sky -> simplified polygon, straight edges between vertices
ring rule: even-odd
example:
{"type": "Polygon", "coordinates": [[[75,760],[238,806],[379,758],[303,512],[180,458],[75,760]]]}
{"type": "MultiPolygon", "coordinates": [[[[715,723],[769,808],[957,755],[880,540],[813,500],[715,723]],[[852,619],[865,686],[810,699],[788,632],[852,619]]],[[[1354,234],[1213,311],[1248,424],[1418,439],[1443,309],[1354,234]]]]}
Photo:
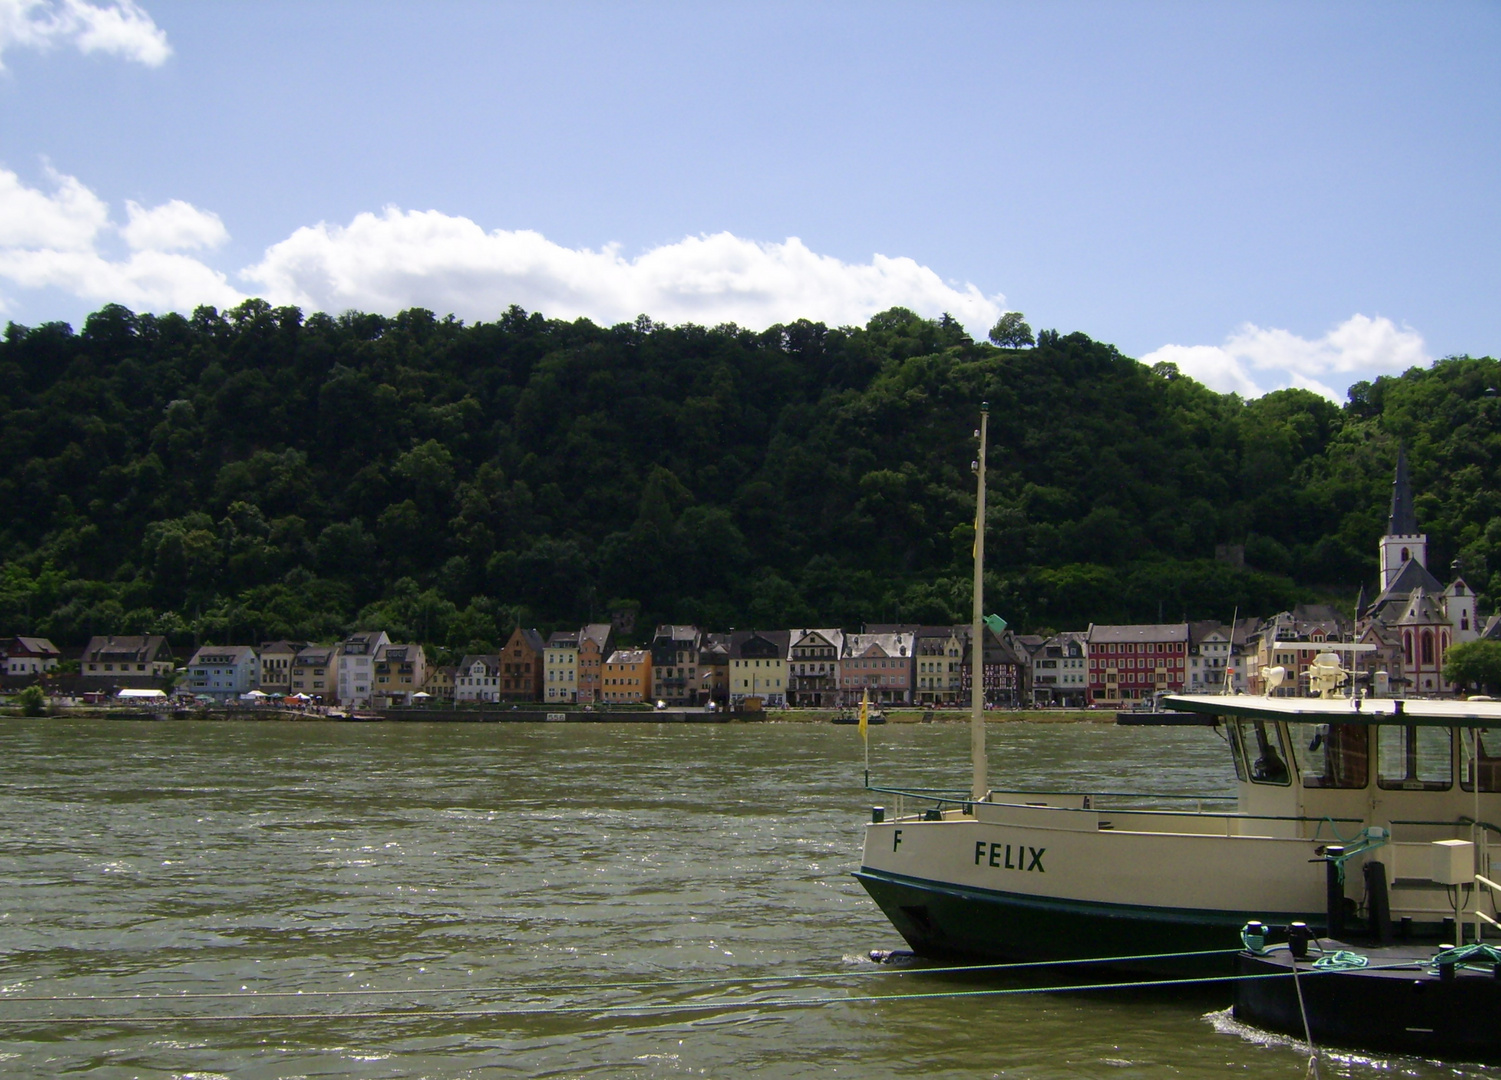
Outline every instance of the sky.
{"type": "Polygon", "coordinates": [[[0,321],[75,324],[107,302],[158,313],[257,297],[314,311],[430,309],[470,321],[492,319],[513,303],[552,317],[766,326],[799,318],[854,325],[893,305],[956,317],[979,339],[1005,310],[1022,311],[1031,327],[1083,332],[1147,363],[1170,361],[1215,389],[1250,396],[1298,385],[1342,402],[1349,384],[1456,354],[1501,354],[1501,3],[840,3],[557,3],[0,0],[0,321]]]}

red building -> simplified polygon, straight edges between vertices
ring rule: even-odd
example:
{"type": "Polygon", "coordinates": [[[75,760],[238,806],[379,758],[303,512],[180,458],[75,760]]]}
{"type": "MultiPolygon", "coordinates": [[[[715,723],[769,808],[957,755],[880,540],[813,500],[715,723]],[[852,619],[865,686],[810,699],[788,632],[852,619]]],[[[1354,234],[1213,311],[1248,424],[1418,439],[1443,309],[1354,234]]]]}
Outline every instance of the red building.
{"type": "Polygon", "coordinates": [[[1184,687],[1189,635],[1188,623],[1090,626],[1087,637],[1089,704],[1093,706],[1117,707],[1151,699],[1157,693],[1181,693],[1184,687]]]}

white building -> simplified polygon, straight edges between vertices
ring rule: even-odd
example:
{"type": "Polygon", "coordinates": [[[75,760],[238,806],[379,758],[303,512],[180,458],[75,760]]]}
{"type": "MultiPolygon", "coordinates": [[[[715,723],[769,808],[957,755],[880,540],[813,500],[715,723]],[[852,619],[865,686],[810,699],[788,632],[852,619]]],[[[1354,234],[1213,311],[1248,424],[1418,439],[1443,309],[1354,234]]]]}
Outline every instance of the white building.
{"type": "Polygon", "coordinates": [[[382,647],[391,643],[385,631],[355,633],[339,644],[336,666],[337,674],[337,699],[341,705],[358,708],[369,706],[374,689],[374,665],[376,655],[382,647]]]}
{"type": "Polygon", "coordinates": [[[1033,704],[1084,707],[1087,702],[1088,681],[1087,652],[1085,634],[1081,632],[1064,632],[1045,639],[1031,656],[1033,704]]]}
{"type": "Polygon", "coordinates": [[[221,700],[235,700],[241,695],[259,687],[260,681],[259,658],[253,646],[204,646],[197,650],[188,662],[186,685],[193,694],[221,700]]]}
{"type": "Polygon", "coordinates": [[[500,660],[498,655],[492,654],[466,655],[459,665],[454,680],[454,702],[495,702],[499,700],[500,677],[500,660]]]}
{"type": "Polygon", "coordinates": [[[3,659],[6,676],[20,676],[37,675],[56,668],[61,658],[60,652],[48,639],[33,637],[15,637],[6,647],[3,659]]]}

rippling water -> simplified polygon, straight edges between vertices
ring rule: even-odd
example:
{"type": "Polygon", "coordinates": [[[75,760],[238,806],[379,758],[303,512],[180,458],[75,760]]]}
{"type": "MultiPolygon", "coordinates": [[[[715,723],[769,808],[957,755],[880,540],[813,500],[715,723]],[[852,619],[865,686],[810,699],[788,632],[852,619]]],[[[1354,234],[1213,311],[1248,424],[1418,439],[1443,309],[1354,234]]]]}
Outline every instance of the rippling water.
{"type": "MultiPolygon", "coordinates": [[[[862,789],[861,741],[853,729],[822,725],[435,725],[5,720],[0,733],[0,1073],[6,1076],[173,1077],[1100,1077],[1301,1077],[1306,1063],[1295,1047],[1234,1028],[1215,996],[1110,991],[1088,994],[941,998],[916,996],[1017,983],[875,967],[865,953],[903,944],[852,879],[871,796],[862,789]]],[[[990,777],[996,785],[1224,793],[1228,757],[1209,730],[1013,724],[990,726],[990,777]]],[[[962,788],[968,773],[968,729],[945,725],[888,725],[871,731],[872,782],[962,788]]],[[[1345,1056],[1321,1062],[1324,1077],[1491,1075],[1475,1068],[1345,1056]]]]}

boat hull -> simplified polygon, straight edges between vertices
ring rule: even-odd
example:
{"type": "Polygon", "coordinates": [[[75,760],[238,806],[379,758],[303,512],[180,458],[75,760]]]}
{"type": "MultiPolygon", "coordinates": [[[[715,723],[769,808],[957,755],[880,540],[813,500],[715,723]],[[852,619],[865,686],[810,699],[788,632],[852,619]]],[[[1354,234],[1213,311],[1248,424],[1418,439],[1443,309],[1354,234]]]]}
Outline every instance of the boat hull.
{"type": "MultiPolygon", "coordinates": [[[[1241,927],[1253,918],[1278,925],[1301,920],[1320,933],[1326,924],[1325,872],[1315,841],[1289,836],[1226,834],[1249,824],[1241,819],[1188,814],[1110,813],[1079,807],[977,804],[970,810],[878,821],[868,826],[863,860],[856,877],[916,953],[927,956],[983,961],[1084,959],[1225,950],[1222,956],[1198,964],[1228,972],[1241,927]]],[[[1184,963],[1165,962],[1119,964],[1136,970],[1183,971],[1184,963]]]]}
{"type": "MultiPolygon", "coordinates": [[[[916,954],[928,957],[989,962],[1070,960],[1121,957],[1139,958],[1111,965],[1120,969],[1175,975],[1231,972],[1231,951],[1240,947],[1239,929],[1252,918],[1269,919],[1264,912],[1170,908],[1073,900],[966,887],[863,869],[854,875],[916,954]],[[1218,956],[1175,956],[1213,950],[1222,951],[1218,956]]],[[[1281,920],[1307,919],[1306,913],[1288,913],[1281,920]]]]}

